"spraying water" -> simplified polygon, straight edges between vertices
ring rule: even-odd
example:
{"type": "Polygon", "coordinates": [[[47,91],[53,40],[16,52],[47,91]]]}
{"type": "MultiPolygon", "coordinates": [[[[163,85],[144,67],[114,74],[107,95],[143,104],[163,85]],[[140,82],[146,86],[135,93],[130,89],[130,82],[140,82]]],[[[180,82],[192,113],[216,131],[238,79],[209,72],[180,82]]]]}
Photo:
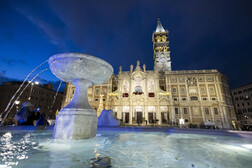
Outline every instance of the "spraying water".
{"type": "MultiPolygon", "coordinates": [[[[60,83],[58,87],[55,95],[54,94],[54,99],[50,109],[51,110],[52,110],[54,104],[59,90],[61,86],[62,82],[61,80],[60,83]]],[[[50,112],[51,112],[51,111],[50,111],[50,112]]]]}
{"type": "Polygon", "coordinates": [[[27,80],[30,75],[37,69],[44,64],[50,60],[47,60],[43,62],[31,71],[26,77],[18,89],[12,97],[8,104],[7,105],[3,113],[7,111],[12,101],[16,95],[20,90],[24,84],[27,80]]]}
{"type": "MultiPolygon", "coordinates": [[[[18,100],[21,95],[22,95],[24,91],[29,85],[30,84],[31,84],[38,75],[47,70],[49,69],[47,68],[43,70],[36,74],[32,79],[24,88],[20,93],[17,98],[16,98],[14,102],[18,100]]],[[[14,103],[13,103],[5,115],[1,123],[3,124],[6,118],[10,112],[14,105],[14,103]]]]}

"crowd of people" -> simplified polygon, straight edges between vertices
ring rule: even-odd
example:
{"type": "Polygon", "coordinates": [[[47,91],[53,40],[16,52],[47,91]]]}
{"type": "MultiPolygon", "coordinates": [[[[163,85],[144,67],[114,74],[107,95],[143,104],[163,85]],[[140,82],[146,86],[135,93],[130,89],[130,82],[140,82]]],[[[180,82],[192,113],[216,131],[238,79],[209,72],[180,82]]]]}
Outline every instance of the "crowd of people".
{"type": "Polygon", "coordinates": [[[48,123],[46,119],[46,115],[45,113],[41,113],[40,115],[39,108],[36,109],[32,111],[33,105],[29,102],[25,102],[22,104],[22,108],[16,113],[15,117],[16,125],[33,125],[37,126],[42,125],[48,125],[48,123]]]}

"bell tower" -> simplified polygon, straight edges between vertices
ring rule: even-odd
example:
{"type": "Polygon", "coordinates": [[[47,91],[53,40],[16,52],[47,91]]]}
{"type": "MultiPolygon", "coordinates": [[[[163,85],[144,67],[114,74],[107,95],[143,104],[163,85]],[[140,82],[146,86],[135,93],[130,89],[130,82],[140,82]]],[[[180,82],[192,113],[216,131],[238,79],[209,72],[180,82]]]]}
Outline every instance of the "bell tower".
{"type": "Polygon", "coordinates": [[[156,69],[160,72],[171,71],[171,65],[170,52],[168,36],[168,30],[165,30],[162,25],[160,21],[160,19],[158,19],[156,31],[153,33],[152,38],[153,43],[154,59],[154,69],[156,69]]]}

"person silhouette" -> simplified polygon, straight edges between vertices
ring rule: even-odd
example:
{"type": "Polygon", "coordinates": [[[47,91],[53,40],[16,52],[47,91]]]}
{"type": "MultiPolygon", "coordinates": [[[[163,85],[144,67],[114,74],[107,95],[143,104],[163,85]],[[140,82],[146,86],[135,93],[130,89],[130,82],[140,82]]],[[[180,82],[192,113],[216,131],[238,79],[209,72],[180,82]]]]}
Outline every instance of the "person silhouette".
{"type": "Polygon", "coordinates": [[[25,102],[22,104],[22,108],[16,113],[15,118],[17,121],[17,125],[27,125],[27,120],[28,118],[31,114],[32,109],[30,109],[34,106],[29,102],[25,102]]]}

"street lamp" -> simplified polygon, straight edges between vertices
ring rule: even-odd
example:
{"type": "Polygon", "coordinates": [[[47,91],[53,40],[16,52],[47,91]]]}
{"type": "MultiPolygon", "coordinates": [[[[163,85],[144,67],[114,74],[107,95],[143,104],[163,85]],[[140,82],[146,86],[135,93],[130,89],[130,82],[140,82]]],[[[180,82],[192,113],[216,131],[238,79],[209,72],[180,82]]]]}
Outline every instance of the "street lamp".
{"type": "Polygon", "coordinates": [[[19,107],[20,101],[16,100],[14,103],[16,104],[16,110],[17,112],[19,107]]]}
{"type": "Polygon", "coordinates": [[[37,85],[39,85],[39,82],[37,81],[34,83],[37,85]]]}
{"type": "Polygon", "coordinates": [[[20,101],[16,101],[14,102],[16,105],[20,104],[20,101]]]}

